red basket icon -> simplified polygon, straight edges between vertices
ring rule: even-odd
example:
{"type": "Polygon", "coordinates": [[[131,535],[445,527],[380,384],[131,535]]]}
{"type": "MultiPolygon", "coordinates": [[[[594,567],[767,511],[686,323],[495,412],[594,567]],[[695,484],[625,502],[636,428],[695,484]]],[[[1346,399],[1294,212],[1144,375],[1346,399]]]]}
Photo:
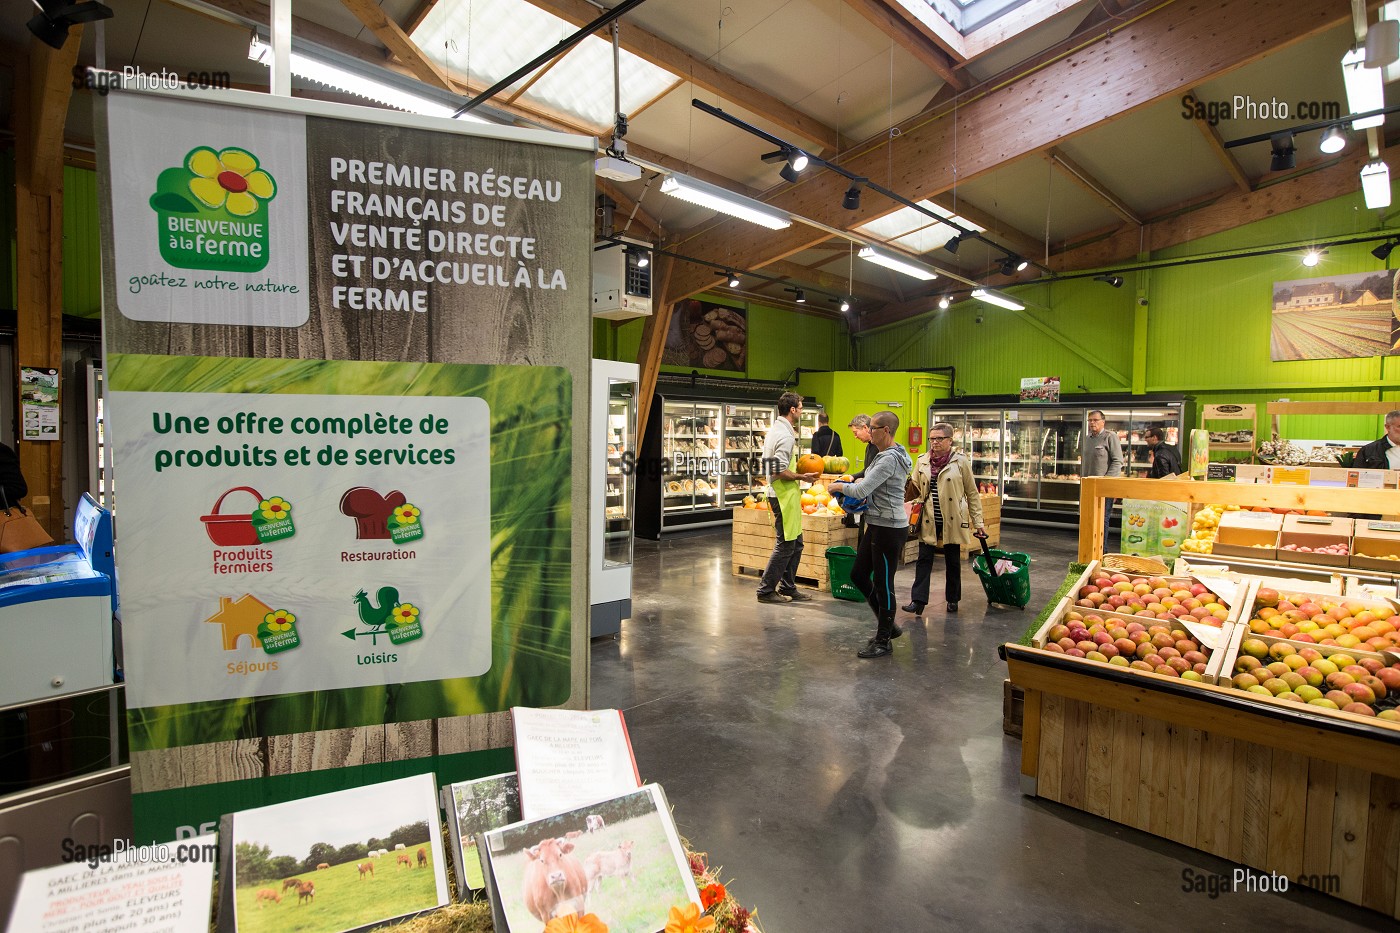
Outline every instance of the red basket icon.
{"type": "Polygon", "coordinates": [[[252,521],[252,510],[239,514],[220,514],[220,510],[225,498],[231,493],[241,491],[251,494],[259,505],[262,501],[261,495],[252,487],[240,486],[228,490],[217,499],[212,514],[203,515],[200,520],[205,524],[206,532],[213,543],[220,546],[238,546],[255,545],[260,542],[252,521]]]}

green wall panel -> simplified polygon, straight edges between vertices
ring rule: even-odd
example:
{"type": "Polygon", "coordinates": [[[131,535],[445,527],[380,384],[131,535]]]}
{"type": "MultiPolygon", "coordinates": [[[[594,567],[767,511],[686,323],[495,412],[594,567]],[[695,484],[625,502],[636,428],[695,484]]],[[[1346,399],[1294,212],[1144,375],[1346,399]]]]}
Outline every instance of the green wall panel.
{"type": "Polygon", "coordinates": [[[64,168],[63,218],[63,266],[62,303],[64,313],[86,318],[100,317],[101,301],[101,277],[99,249],[98,203],[96,175],[93,171],[69,166],[64,168]]]}

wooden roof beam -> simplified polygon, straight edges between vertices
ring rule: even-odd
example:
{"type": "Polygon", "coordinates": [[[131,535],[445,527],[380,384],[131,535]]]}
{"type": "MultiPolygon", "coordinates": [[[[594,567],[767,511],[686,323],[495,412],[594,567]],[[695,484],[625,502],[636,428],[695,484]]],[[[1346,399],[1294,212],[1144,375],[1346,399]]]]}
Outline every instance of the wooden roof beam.
{"type": "MultiPolygon", "coordinates": [[[[1118,30],[1112,43],[1095,43],[1012,84],[992,91],[958,108],[961,136],[982,141],[978,146],[961,145],[954,160],[952,120],[922,116],[901,125],[899,134],[883,135],[853,152],[841,165],[858,176],[885,177],[891,162],[886,145],[898,146],[890,187],[913,201],[941,193],[985,175],[1006,163],[1036,154],[1115,119],[1219,77],[1348,21],[1347,12],[1328,0],[1302,0],[1282,6],[1267,0],[1223,0],[1209,7],[1175,2],[1118,30]],[[1093,93],[1068,94],[1070,88],[1093,89],[1093,93]]],[[[799,222],[784,230],[770,231],[739,221],[725,221],[688,239],[683,251],[701,258],[728,255],[752,255],[754,264],[788,256],[826,238],[823,232],[799,222]]],[[[828,226],[850,228],[886,212],[873,202],[852,213],[840,207],[846,179],[832,173],[822,173],[774,194],[769,204],[828,226]]],[[[677,268],[673,287],[679,296],[697,293],[706,284],[692,271],[677,268]]]]}
{"type": "Polygon", "coordinates": [[[663,226],[641,207],[638,199],[633,199],[610,180],[599,177],[594,180],[599,193],[611,199],[614,203],[614,227],[619,235],[637,235],[628,224],[628,220],[644,229],[654,242],[664,240],[667,234],[663,226]]]}
{"type": "MultiPolygon", "coordinates": [[[[697,86],[739,106],[785,131],[811,141],[824,150],[839,151],[843,148],[840,133],[789,104],[718,68],[701,58],[630,23],[624,23],[620,29],[619,42],[622,48],[650,63],[690,81],[697,86]]],[[[576,26],[583,27],[597,18],[600,9],[583,0],[528,0],[534,5],[576,26]]]]}
{"type": "Polygon", "coordinates": [[[1053,147],[1047,151],[1046,156],[1053,166],[1077,185],[1095,197],[1124,219],[1141,227],[1143,220],[1103,183],[1057,148],[1053,147]]]}
{"type": "Polygon", "coordinates": [[[420,80],[439,89],[450,89],[451,85],[446,72],[426,56],[397,23],[387,15],[375,0],[341,0],[342,4],[379,38],[390,51],[420,80]]]}
{"type": "Polygon", "coordinates": [[[929,38],[927,32],[914,25],[907,10],[897,5],[894,9],[879,0],[845,0],[846,4],[887,35],[896,44],[903,48],[933,72],[948,86],[957,91],[966,87],[969,80],[956,70],[956,63],[946,51],[929,38]]]}
{"type": "Polygon", "coordinates": [[[421,0],[415,8],[401,25],[402,31],[409,36],[418,28],[437,4],[439,0],[421,0]]]}
{"type": "MultiPolygon", "coordinates": [[[[1245,194],[1254,189],[1253,185],[1233,155],[1225,147],[1218,130],[1207,121],[1202,119],[1192,119],[1194,123],[1215,155],[1239,190],[1245,194]]],[[[1201,93],[1193,87],[1189,93],[1197,100],[1201,100],[1201,93]]]]}
{"type": "Polygon", "coordinates": [[[777,260],[762,267],[761,271],[766,274],[793,280],[841,295],[849,295],[857,299],[884,303],[897,300],[894,292],[853,279],[848,281],[847,276],[796,263],[789,260],[777,260]]]}
{"type": "Polygon", "coordinates": [[[943,51],[953,63],[960,63],[967,58],[965,37],[934,11],[932,5],[924,0],[887,0],[887,7],[893,15],[910,29],[922,36],[930,43],[943,51]]]}

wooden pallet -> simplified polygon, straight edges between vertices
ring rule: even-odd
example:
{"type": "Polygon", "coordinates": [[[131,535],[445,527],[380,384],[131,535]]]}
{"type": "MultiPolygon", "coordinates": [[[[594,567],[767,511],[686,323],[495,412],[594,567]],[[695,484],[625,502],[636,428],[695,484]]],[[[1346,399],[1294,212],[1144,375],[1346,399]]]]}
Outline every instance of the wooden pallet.
{"type": "MultiPolygon", "coordinates": [[[[844,527],[840,516],[803,515],[803,553],[798,565],[797,578],[799,583],[822,590],[830,590],[828,563],[825,556],[826,548],[845,545],[854,548],[857,541],[857,529],[844,527]]],[[[733,574],[762,573],[772,553],[776,540],[771,511],[737,508],[733,510],[732,541],[732,570],[733,574]]]]}
{"type": "MultiPolygon", "coordinates": [[[[804,558],[799,562],[798,571],[794,579],[798,585],[815,589],[819,591],[830,591],[829,573],[824,561],[820,566],[807,560],[804,553],[804,558]]],[[[766,566],[766,560],[758,566],[745,565],[735,562],[732,566],[732,574],[737,575],[744,575],[760,578],[766,566]]]]}

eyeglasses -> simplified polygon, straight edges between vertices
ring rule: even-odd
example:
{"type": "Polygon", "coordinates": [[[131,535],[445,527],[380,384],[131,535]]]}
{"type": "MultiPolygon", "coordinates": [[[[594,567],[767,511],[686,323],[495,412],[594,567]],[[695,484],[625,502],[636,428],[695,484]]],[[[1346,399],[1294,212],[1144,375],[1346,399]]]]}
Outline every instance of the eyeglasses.
{"type": "Polygon", "coordinates": [[[877,430],[888,432],[890,430],[882,425],[871,424],[868,428],[872,433],[877,430]]]}
{"type": "Polygon", "coordinates": [[[930,443],[939,442],[951,441],[953,439],[949,436],[940,436],[930,435],[930,443]]]}

